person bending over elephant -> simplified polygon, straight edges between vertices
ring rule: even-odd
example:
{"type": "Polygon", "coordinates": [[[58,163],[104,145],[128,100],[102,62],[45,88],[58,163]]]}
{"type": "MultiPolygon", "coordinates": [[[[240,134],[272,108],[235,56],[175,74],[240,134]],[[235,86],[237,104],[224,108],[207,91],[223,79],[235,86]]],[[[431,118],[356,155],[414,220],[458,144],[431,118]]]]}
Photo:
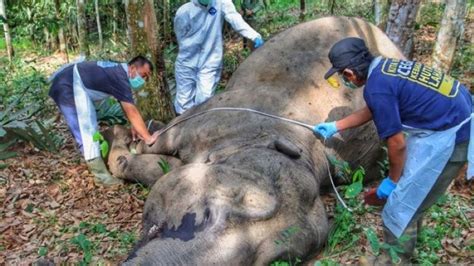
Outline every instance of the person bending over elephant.
{"type": "Polygon", "coordinates": [[[52,83],[49,93],[61,111],[72,134],[87,163],[90,170],[95,177],[94,181],[99,184],[106,185],[113,185],[122,183],[121,179],[113,177],[108,171],[101,157],[98,142],[93,140],[93,136],[98,130],[95,107],[93,103],[112,96],[120,102],[125,114],[131,123],[133,134],[136,134],[148,144],[153,144],[157,138],[157,134],[151,135],[148,131],[137,107],[135,106],[132,91],[140,89],[151,74],[153,67],[150,61],[144,57],[138,55],[128,63],[120,63],[108,61],[95,61],[77,62],[63,66],[51,76],[52,83]]]}
{"type": "MultiPolygon", "coordinates": [[[[458,81],[439,71],[417,62],[387,58],[375,57],[371,54],[363,40],[358,38],[345,38],[333,45],[328,55],[333,67],[323,76],[331,84],[337,86],[342,83],[351,90],[364,86],[364,99],[367,106],[340,120],[318,124],[314,128],[314,132],[328,139],[337,132],[360,126],[373,120],[380,138],[386,140],[388,150],[389,168],[388,175],[378,187],[376,192],[378,199],[387,199],[382,215],[385,242],[392,245],[401,245],[404,251],[400,256],[403,264],[408,263],[413,253],[423,214],[443,194],[468,160],[467,178],[471,179],[474,174],[474,125],[472,121],[473,113],[473,101],[468,89],[458,81]],[[409,241],[398,241],[402,235],[408,235],[409,241]]],[[[384,254],[376,259],[376,263],[390,263],[388,254],[384,254]]]]}

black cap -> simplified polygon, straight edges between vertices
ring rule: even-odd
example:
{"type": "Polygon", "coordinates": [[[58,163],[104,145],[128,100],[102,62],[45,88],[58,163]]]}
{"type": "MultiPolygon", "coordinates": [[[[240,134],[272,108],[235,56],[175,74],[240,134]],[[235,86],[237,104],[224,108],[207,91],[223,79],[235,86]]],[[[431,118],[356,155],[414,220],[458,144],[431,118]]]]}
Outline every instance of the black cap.
{"type": "Polygon", "coordinates": [[[340,40],[332,46],[328,55],[331,63],[332,63],[332,67],[324,76],[325,80],[331,76],[335,73],[343,70],[346,68],[354,67],[359,65],[364,62],[367,56],[370,56],[370,53],[363,39],[358,38],[354,37],[351,37],[340,40]]]}

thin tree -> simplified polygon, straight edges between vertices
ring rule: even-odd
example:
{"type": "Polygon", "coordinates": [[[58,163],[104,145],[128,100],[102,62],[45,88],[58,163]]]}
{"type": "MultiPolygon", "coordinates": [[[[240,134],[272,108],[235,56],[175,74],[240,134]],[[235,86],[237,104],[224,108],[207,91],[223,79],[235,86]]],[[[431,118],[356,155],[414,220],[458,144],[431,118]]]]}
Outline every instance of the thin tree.
{"type": "Polygon", "coordinates": [[[138,96],[138,106],[145,119],[154,119],[166,122],[174,117],[174,113],[168,86],[165,76],[165,68],[163,54],[163,49],[159,33],[159,28],[154,7],[154,0],[125,0],[127,18],[127,22],[132,54],[135,55],[143,55],[150,56],[155,66],[156,70],[148,82],[144,89],[145,97],[138,96]]]}
{"type": "Polygon", "coordinates": [[[6,10],[4,0],[0,0],[0,18],[3,24],[3,27],[8,57],[10,62],[12,62],[13,57],[14,53],[13,47],[11,39],[10,31],[8,23],[6,14],[6,10]]]}
{"type": "Polygon", "coordinates": [[[390,5],[390,1],[388,0],[374,0],[374,5],[375,25],[378,27],[383,30],[385,30],[387,23],[389,9],[390,5]]]}
{"type": "Polygon", "coordinates": [[[304,21],[305,20],[306,10],[306,1],[304,0],[300,0],[300,21],[304,21]]]}
{"type": "Polygon", "coordinates": [[[446,4],[439,31],[437,37],[432,56],[433,62],[433,66],[447,72],[449,71],[452,65],[457,44],[464,31],[464,22],[466,11],[466,0],[451,0],[446,2],[446,4]]]}
{"type": "Polygon", "coordinates": [[[413,51],[414,40],[413,42],[415,22],[418,8],[419,8],[420,0],[393,0],[390,9],[389,13],[387,26],[386,31],[387,36],[400,48],[404,55],[410,58],[413,51]]]}
{"type": "Polygon", "coordinates": [[[100,19],[99,7],[98,0],[94,0],[95,9],[96,15],[96,20],[98,32],[99,40],[99,44],[100,48],[103,48],[103,37],[101,24],[100,19]]]}
{"type": "Polygon", "coordinates": [[[166,42],[170,41],[171,37],[170,28],[171,28],[170,23],[171,22],[170,15],[170,1],[168,0],[162,0],[162,5],[163,11],[162,15],[163,33],[163,40],[166,42]]]}
{"type": "MultiPolygon", "coordinates": [[[[261,0],[242,0],[241,3],[242,16],[245,21],[254,29],[257,25],[256,20],[256,16],[258,12],[265,8],[264,2],[261,0]]],[[[249,48],[254,51],[254,43],[249,40],[245,38],[243,38],[243,44],[244,48],[249,48]]]]}
{"type": "Polygon", "coordinates": [[[336,7],[336,0],[331,0],[330,7],[330,14],[333,15],[336,7]]]}
{"type": "Polygon", "coordinates": [[[59,47],[60,53],[66,56],[66,60],[68,58],[67,55],[67,51],[66,40],[64,32],[64,28],[63,23],[64,25],[61,14],[60,1],[58,0],[54,0],[55,14],[55,16],[58,22],[58,31],[59,47]]]}
{"type": "Polygon", "coordinates": [[[88,57],[90,54],[89,47],[87,39],[87,28],[86,24],[85,7],[85,0],[76,0],[77,10],[77,22],[78,36],[79,50],[81,55],[84,55],[88,57]]]}
{"type": "Polygon", "coordinates": [[[113,41],[116,42],[118,41],[118,28],[117,24],[118,18],[118,4],[117,0],[112,0],[112,31],[113,41]]]}

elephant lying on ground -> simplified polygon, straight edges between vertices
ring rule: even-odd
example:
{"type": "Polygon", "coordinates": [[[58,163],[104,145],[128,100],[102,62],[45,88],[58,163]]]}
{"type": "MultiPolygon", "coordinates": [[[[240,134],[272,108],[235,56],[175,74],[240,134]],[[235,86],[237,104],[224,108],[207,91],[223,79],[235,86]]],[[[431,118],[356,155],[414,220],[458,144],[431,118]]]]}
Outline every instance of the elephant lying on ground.
{"type": "MultiPolygon", "coordinates": [[[[268,264],[275,260],[293,258],[304,259],[323,247],[329,231],[327,217],[319,192],[328,179],[325,151],[351,164],[364,166],[369,176],[377,175],[376,161],[380,155],[380,145],[372,122],[361,128],[341,133],[341,138],[327,141],[326,145],[309,130],[299,126],[251,113],[219,111],[206,113],[183,122],[165,132],[152,147],[139,146],[137,155],[129,154],[130,137],[125,129],[115,128],[111,153],[108,161],[111,171],[117,176],[131,180],[138,180],[153,187],[146,201],[143,218],[144,228],[142,238],[125,263],[126,265],[145,264],[219,264],[268,264]],[[171,171],[164,175],[158,163],[163,158],[171,164],[171,171]]],[[[378,28],[359,19],[342,17],[328,17],[301,24],[275,36],[242,63],[229,82],[226,90],[200,106],[192,109],[175,120],[180,121],[194,114],[217,107],[246,107],[312,124],[338,119],[363,106],[362,90],[332,89],[322,77],[330,65],[327,55],[332,44],[345,37],[354,36],[364,38],[373,53],[398,58],[403,56],[392,42],[378,28]]]]}

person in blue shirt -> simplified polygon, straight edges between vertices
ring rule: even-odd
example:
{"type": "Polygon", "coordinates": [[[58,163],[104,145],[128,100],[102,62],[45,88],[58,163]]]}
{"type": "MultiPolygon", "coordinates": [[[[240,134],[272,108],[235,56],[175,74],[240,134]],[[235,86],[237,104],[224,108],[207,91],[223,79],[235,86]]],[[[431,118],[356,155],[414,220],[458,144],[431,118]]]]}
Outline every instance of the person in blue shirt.
{"type": "Polygon", "coordinates": [[[132,91],[140,89],[153,72],[153,66],[149,60],[142,56],[137,56],[128,63],[120,63],[108,61],[85,61],[72,63],[64,66],[54,73],[51,78],[52,82],[49,93],[61,111],[72,134],[87,163],[96,183],[104,185],[112,185],[121,184],[121,180],[110,175],[101,157],[99,149],[99,143],[93,140],[93,135],[98,132],[98,128],[94,103],[111,96],[117,99],[121,105],[132,126],[132,135],[136,135],[149,145],[153,144],[157,138],[157,134],[151,135],[147,129],[140,113],[134,103],[132,91]]]}
{"type": "MultiPolygon", "coordinates": [[[[388,175],[377,188],[377,198],[387,199],[382,215],[385,242],[392,245],[400,245],[405,252],[401,255],[402,263],[408,263],[414,251],[417,233],[420,228],[423,214],[446,190],[453,179],[469,160],[467,178],[471,179],[474,174],[474,145],[472,140],[474,135],[473,108],[473,101],[468,89],[458,81],[439,71],[414,61],[377,57],[373,57],[362,38],[345,38],[333,45],[328,56],[333,67],[323,76],[331,84],[343,84],[352,90],[364,86],[365,107],[340,120],[316,124],[313,132],[329,139],[337,132],[360,126],[373,120],[380,138],[386,141],[388,151],[389,167],[388,175]],[[397,241],[403,235],[408,235],[408,241],[397,241]]],[[[391,263],[385,254],[377,259],[377,263],[391,263]]]]}

